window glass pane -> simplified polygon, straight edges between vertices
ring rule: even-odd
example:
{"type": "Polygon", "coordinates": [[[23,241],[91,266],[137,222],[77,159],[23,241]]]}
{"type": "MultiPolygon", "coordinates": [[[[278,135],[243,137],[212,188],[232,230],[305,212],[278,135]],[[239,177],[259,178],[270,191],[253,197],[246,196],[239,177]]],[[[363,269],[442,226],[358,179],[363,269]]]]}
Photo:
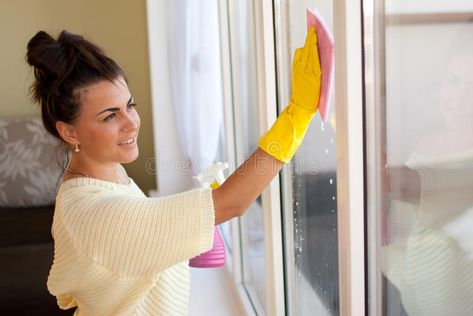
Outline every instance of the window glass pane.
{"type": "MultiPolygon", "coordinates": [[[[289,303],[289,309],[296,315],[339,315],[338,264],[337,229],[336,159],[334,105],[332,97],[332,111],[329,122],[323,123],[319,114],[314,117],[301,147],[290,165],[292,178],[284,180],[286,198],[291,199],[291,211],[286,209],[283,216],[291,218],[291,226],[285,228],[285,234],[292,236],[293,243],[286,246],[286,273],[291,274],[288,279],[289,303]]],[[[316,9],[332,31],[332,1],[315,1],[299,0],[287,2],[289,10],[287,26],[281,26],[281,32],[287,32],[290,49],[287,56],[278,56],[278,58],[286,58],[285,63],[292,65],[292,60],[295,49],[304,45],[306,34],[306,8],[316,9]]],[[[288,82],[287,86],[279,86],[280,109],[286,107],[290,94],[290,78],[282,78],[288,82]],[[283,99],[283,94],[289,97],[283,99]]],[[[282,42],[277,45],[288,45],[282,42]]]]}
{"type": "MultiPolygon", "coordinates": [[[[232,26],[236,35],[236,39],[232,44],[232,57],[234,85],[234,98],[237,121],[235,125],[238,130],[234,133],[238,136],[237,145],[238,166],[258,147],[259,132],[258,119],[259,121],[257,98],[257,84],[255,38],[254,13],[253,1],[247,0],[245,1],[235,1],[231,12],[233,20],[232,26]]],[[[241,233],[244,285],[254,305],[264,308],[265,302],[265,292],[264,249],[263,226],[261,202],[259,198],[241,218],[241,233]]]]}
{"type": "Polygon", "coordinates": [[[378,149],[386,153],[386,171],[388,187],[384,197],[387,207],[383,210],[381,234],[382,246],[380,250],[383,291],[383,309],[386,315],[473,315],[473,260],[473,236],[471,226],[473,218],[473,34],[472,13],[468,16],[463,13],[473,12],[471,1],[457,1],[421,2],[414,5],[407,1],[385,1],[387,11],[385,35],[386,39],[386,147],[378,149]]]}

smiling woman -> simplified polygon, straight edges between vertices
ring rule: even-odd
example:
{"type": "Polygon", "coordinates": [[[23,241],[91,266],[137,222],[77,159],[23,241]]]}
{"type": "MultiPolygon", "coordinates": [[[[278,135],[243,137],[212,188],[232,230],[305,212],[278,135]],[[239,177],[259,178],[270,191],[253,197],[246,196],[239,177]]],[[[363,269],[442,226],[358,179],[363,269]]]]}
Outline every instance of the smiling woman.
{"type": "Polygon", "coordinates": [[[136,110],[126,83],[122,77],[112,82],[108,81],[100,81],[80,90],[81,107],[80,114],[72,124],[60,121],[56,122],[56,127],[63,139],[77,148],[65,175],[66,180],[75,176],[72,170],[80,170],[88,176],[117,183],[128,183],[127,177],[120,179],[117,169],[121,163],[129,163],[137,159],[139,152],[136,141],[140,125],[140,118],[136,110]],[[111,107],[109,105],[119,105],[111,107]]]}
{"type": "Polygon", "coordinates": [[[31,88],[33,99],[41,105],[44,126],[52,135],[64,141],[70,148],[75,147],[72,159],[65,171],[65,180],[78,176],[87,176],[114,182],[124,181],[124,169],[118,164],[131,162],[138,157],[138,147],[134,145],[134,150],[124,151],[125,147],[118,146],[122,142],[137,136],[140,124],[139,116],[132,106],[125,73],[116,62],[107,57],[99,47],[85,40],[82,36],[63,31],[56,40],[41,30],[28,43],[27,61],[33,67],[36,80],[31,88]],[[107,116],[102,112],[115,112],[107,116]],[[108,105],[114,105],[113,109],[108,109],[108,105]],[[117,177],[121,174],[122,178],[117,177]]]}
{"type": "Polygon", "coordinates": [[[98,47],[78,35],[63,30],[57,40],[41,30],[28,42],[26,61],[34,68],[35,80],[31,88],[33,98],[41,107],[43,124],[51,134],[63,142],[72,152],[72,159],[65,169],[64,178],[56,197],[56,206],[52,229],[55,245],[54,261],[47,281],[48,290],[56,296],[59,307],[63,309],[76,308],[76,315],[108,315],[137,313],[141,315],[186,314],[189,280],[186,260],[208,250],[211,246],[215,219],[211,190],[197,190],[161,199],[147,198],[125,171],[121,164],[135,161],[139,154],[137,139],[141,122],[123,70],[98,47]]]}
{"type": "Polygon", "coordinates": [[[289,105],[270,130],[261,137],[258,148],[218,189],[202,188],[160,198],[148,198],[127,174],[121,164],[135,161],[139,154],[137,139],[141,122],[123,70],[98,47],[80,36],[63,31],[56,40],[41,30],[28,43],[27,61],[33,67],[36,80],[31,88],[33,99],[41,105],[43,123],[48,131],[66,145],[72,152],[72,158],[65,171],[64,180],[58,190],[52,227],[55,253],[47,284],[49,292],[56,296],[59,307],[63,309],[76,308],[76,315],[187,315],[189,288],[189,271],[188,260],[209,250],[213,241],[214,226],[243,214],[296,151],[317,108],[321,75],[316,46],[317,38],[313,27],[308,36],[304,48],[297,49],[294,66],[294,93],[289,105]]]}

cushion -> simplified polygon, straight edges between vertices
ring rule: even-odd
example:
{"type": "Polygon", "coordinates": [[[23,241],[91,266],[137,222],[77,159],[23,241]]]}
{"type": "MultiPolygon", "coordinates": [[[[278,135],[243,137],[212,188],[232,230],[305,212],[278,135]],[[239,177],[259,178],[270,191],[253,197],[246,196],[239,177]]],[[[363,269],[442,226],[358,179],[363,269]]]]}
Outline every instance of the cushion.
{"type": "Polygon", "coordinates": [[[58,179],[61,175],[62,169],[56,157],[60,148],[60,141],[56,139],[45,130],[40,117],[36,116],[17,118],[0,118],[0,207],[22,207],[48,205],[54,204],[58,179]]]}

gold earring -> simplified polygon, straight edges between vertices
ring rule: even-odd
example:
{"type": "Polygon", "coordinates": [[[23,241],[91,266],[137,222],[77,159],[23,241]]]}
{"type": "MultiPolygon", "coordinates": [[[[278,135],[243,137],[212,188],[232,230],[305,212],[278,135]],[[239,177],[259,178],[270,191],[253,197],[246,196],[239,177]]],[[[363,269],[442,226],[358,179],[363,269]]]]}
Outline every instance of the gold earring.
{"type": "Polygon", "coordinates": [[[77,143],[75,146],[75,150],[73,151],[78,152],[80,151],[77,143]]]}

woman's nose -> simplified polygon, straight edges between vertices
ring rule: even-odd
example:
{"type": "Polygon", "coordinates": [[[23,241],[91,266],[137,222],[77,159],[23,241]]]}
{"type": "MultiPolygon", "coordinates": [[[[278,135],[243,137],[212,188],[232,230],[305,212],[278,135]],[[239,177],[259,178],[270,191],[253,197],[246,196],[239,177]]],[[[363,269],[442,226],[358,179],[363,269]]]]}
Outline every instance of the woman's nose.
{"type": "Polygon", "coordinates": [[[133,113],[128,113],[123,117],[125,117],[123,127],[124,130],[129,131],[137,130],[139,128],[140,124],[140,118],[137,112],[131,112],[133,113]]]}

